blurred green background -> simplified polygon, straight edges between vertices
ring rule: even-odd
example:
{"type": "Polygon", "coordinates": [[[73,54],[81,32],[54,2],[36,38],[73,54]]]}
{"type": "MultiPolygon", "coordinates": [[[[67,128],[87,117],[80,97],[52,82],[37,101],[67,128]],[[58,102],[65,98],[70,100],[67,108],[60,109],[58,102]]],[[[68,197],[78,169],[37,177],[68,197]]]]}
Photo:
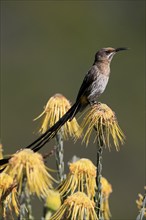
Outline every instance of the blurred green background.
{"type": "MultiPolygon", "coordinates": [[[[37,137],[36,131],[38,130],[40,123],[32,121],[42,110],[48,99],[56,93],[61,93],[67,97],[72,103],[75,101],[77,93],[85,74],[92,64],[95,52],[102,47],[121,47],[125,46],[130,48],[130,50],[117,54],[112,61],[111,76],[108,86],[104,94],[101,96],[100,101],[105,103],[111,107],[116,113],[120,125],[126,135],[127,139],[125,144],[118,153],[113,147],[110,153],[106,148],[103,157],[103,174],[109,181],[112,184],[113,192],[110,198],[110,205],[113,220],[131,220],[136,218],[138,212],[135,201],[139,192],[143,193],[145,178],[145,88],[145,1],[124,1],[1,1],[1,123],[1,141],[5,150],[5,154],[13,153],[20,148],[25,146],[37,137]]],[[[91,141],[87,149],[79,140],[75,145],[72,140],[65,142],[65,162],[71,159],[73,155],[91,159],[95,164],[96,158],[96,148],[91,141]]],[[[36,219],[39,219],[43,212],[38,201],[34,203],[38,208],[34,208],[36,215],[36,219]]],[[[54,144],[52,140],[41,152],[49,151],[54,144]]],[[[49,158],[48,167],[55,168],[54,158],[49,158]]]]}

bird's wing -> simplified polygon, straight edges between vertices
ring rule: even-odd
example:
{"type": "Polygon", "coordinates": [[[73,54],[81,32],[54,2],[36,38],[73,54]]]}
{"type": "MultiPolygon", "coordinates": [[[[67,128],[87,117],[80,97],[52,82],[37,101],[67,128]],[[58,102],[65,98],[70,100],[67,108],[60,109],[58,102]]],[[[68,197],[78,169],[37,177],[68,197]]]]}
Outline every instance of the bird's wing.
{"type": "Polygon", "coordinates": [[[79,90],[76,101],[79,101],[81,97],[85,94],[87,90],[94,81],[96,80],[97,76],[97,68],[96,66],[92,66],[85,76],[85,77],[79,90]]]}

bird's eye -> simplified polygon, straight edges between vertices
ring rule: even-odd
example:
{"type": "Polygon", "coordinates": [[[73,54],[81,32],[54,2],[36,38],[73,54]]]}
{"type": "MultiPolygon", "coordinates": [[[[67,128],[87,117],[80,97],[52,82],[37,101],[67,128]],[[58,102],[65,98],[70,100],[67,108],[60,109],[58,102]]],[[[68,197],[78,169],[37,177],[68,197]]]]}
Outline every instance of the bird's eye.
{"type": "Polygon", "coordinates": [[[105,51],[105,52],[107,55],[111,53],[111,51],[107,50],[109,51],[105,51]]]}

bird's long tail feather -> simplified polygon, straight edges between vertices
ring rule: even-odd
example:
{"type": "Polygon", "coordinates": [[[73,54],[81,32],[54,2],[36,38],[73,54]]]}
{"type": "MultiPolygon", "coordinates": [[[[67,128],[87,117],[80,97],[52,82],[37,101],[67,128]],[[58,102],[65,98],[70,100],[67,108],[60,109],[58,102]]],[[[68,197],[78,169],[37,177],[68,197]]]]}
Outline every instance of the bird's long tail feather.
{"type": "MultiPolygon", "coordinates": [[[[57,122],[43,134],[33,142],[26,147],[24,148],[29,148],[33,150],[35,152],[36,152],[40,149],[50,140],[54,137],[59,129],[70,119],[72,120],[78,112],[80,109],[80,105],[77,101],[65,114],[62,118],[60,118],[58,122],[57,122]]],[[[0,166],[1,166],[8,163],[8,162],[11,157],[6,158],[2,159],[0,161],[0,166]]]]}
{"type": "Polygon", "coordinates": [[[58,122],[57,122],[43,134],[37,139],[25,148],[30,148],[35,152],[42,148],[46,143],[54,137],[59,129],[70,119],[72,120],[74,118],[78,111],[79,111],[80,107],[79,103],[76,102],[65,114],[62,118],[60,118],[58,122]]]}
{"type": "Polygon", "coordinates": [[[4,158],[0,160],[0,166],[4,165],[4,164],[8,163],[8,162],[11,157],[7,157],[9,158],[4,158]]]}
{"type": "Polygon", "coordinates": [[[2,166],[7,164],[8,164],[8,163],[11,158],[11,156],[8,156],[8,157],[1,159],[0,160],[0,173],[4,172],[3,171],[6,167],[7,166],[2,166]]]}

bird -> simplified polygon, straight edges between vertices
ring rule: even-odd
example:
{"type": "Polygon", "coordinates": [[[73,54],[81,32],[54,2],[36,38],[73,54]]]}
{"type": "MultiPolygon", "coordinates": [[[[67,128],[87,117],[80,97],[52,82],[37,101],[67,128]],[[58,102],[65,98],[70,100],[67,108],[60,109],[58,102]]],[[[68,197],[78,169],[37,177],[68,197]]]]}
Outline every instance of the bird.
{"type": "MultiPolygon", "coordinates": [[[[97,103],[98,99],[100,96],[104,91],[105,90],[109,80],[110,74],[110,65],[113,58],[116,53],[120,51],[126,50],[129,48],[125,47],[121,47],[117,48],[107,47],[108,48],[103,48],[97,51],[95,55],[93,64],[85,75],[74,104],[72,106],[57,122],[38,138],[30,144],[24,148],[29,148],[36,152],[44,146],[51,139],[55,136],[57,132],[67,121],[71,121],[76,115],[78,112],[82,112],[89,104],[91,106],[97,103]]],[[[6,160],[6,158],[4,162],[8,161],[6,160]]],[[[0,164],[1,166],[1,162],[0,160],[0,164]]]]}
{"type": "Polygon", "coordinates": [[[66,112],[64,116],[43,134],[37,139],[26,147],[26,148],[30,148],[35,152],[42,148],[47,142],[55,136],[57,132],[68,120],[70,121],[75,117],[78,112],[81,112],[89,105],[93,106],[91,105],[95,104],[100,96],[104,91],[106,87],[109,80],[110,74],[110,66],[112,59],[116,53],[120,51],[126,50],[129,48],[125,47],[121,47],[117,48],[107,47],[108,48],[103,48],[96,52],[94,59],[94,61],[91,67],[86,74],[84,78],[80,88],[75,102],[70,109],[66,112]]]}

